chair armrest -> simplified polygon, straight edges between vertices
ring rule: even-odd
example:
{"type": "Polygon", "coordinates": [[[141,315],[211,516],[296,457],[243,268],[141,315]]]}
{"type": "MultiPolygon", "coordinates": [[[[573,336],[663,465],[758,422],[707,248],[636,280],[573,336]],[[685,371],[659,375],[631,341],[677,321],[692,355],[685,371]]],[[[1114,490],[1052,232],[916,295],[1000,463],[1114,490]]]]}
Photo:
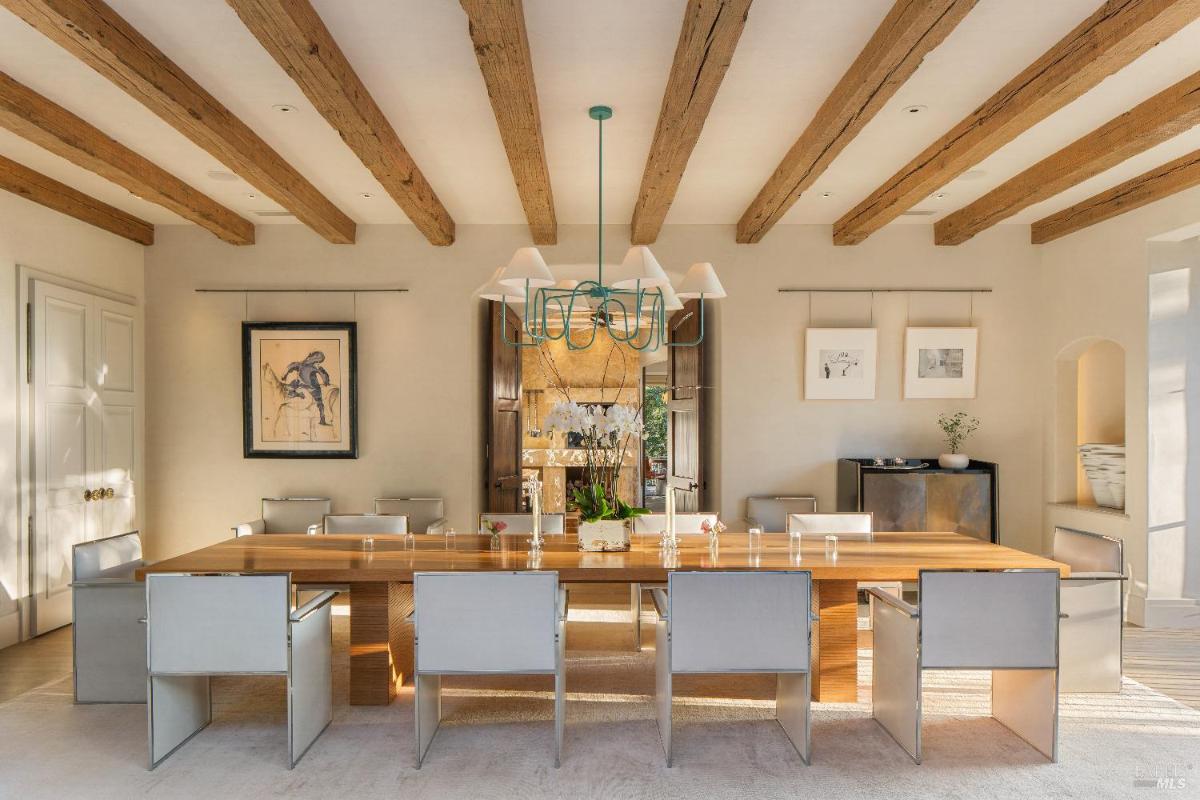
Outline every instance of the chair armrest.
{"type": "Polygon", "coordinates": [[[265,532],[265,521],[261,518],[236,525],[232,529],[235,537],[245,536],[255,534],[260,534],[265,532]]]}
{"type": "Polygon", "coordinates": [[[652,588],[651,593],[652,599],[657,613],[660,618],[664,620],[669,620],[668,607],[668,602],[667,593],[664,589],[658,588],[652,588]]]}
{"type": "Polygon", "coordinates": [[[1089,581],[1106,580],[1123,581],[1127,579],[1127,576],[1114,572],[1073,572],[1070,576],[1061,578],[1062,582],[1079,581],[1089,581]]]}
{"type": "Polygon", "coordinates": [[[446,523],[446,518],[441,518],[429,524],[426,528],[425,533],[428,534],[443,534],[446,523]]]}
{"type": "Polygon", "coordinates": [[[117,577],[103,577],[91,578],[73,582],[68,585],[73,589],[104,587],[128,587],[144,585],[142,582],[137,580],[131,576],[127,577],[117,577]]]}
{"type": "Polygon", "coordinates": [[[905,614],[911,618],[919,618],[919,609],[903,600],[876,588],[869,588],[865,591],[877,600],[893,607],[905,614]]]}
{"type": "Polygon", "coordinates": [[[335,590],[325,590],[320,593],[291,613],[290,620],[293,623],[300,623],[312,613],[331,602],[336,597],[339,592],[335,590]]]}

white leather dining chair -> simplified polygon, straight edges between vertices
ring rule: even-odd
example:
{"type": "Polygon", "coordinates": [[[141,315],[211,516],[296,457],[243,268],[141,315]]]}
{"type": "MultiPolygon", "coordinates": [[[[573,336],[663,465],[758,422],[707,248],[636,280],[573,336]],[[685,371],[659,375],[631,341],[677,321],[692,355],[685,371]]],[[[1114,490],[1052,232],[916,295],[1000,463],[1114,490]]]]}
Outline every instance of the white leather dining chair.
{"type": "MultiPolygon", "coordinates": [[[[710,526],[716,524],[719,517],[716,512],[691,512],[675,514],[676,536],[685,536],[706,535],[702,528],[703,523],[707,522],[710,526]]],[[[649,584],[633,583],[631,587],[631,612],[635,650],[640,652],[643,648],[641,623],[643,591],[647,589],[662,588],[664,584],[649,584]]],[[[646,514],[633,518],[633,533],[645,536],[660,537],[667,529],[667,514],[646,514]]]]}
{"type": "MultiPolygon", "coordinates": [[[[478,533],[483,534],[490,533],[485,526],[485,521],[494,523],[503,522],[508,526],[503,533],[512,534],[520,534],[533,533],[533,515],[529,513],[493,513],[489,512],[480,514],[478,533]]],[[[565,514],[561,513],[541,514],[541,526],[543,534],[552,535],[562,535],[565,531],[565,514]]]]}
{"type": "Polygon", "coordinates": [[[261,518],[236,525],[233,530],[235,536],[242,536],[254,534],[293,533],[315,534],[320,532],[323,518],[331,512],[331,502],[329,498],[313,497],[290,497],[286,498],[262,498],[261,518]]]}
{"type": "Polygon", "coordinates": [[[818,513],[817,500],[815,496],[799,495],[797,496],[751,496],[746,498],[746,517],[747,527],[759,527],[765,532],[785,532],[787,528],[787,519],[790,514],[809,513],[818,513]]]}
{"type": "Polygon", "coordinates": [[[566,592],[559,586],[557,572],[462,572],[454,573],[418,573],[414,575],[414,630],[416,766],[420,768],[441,721],[441,679],[443,675],[500,674],[542,674],[555,676],[555,707],[554,764],[560,766],[565,716],[565,642],[566,592]]]}
{"type": "Polygon", "coordinates": [[[440,534],[444,532],[446,522],[444,512],[444,502],[442,498],[409,497],[411,498],[376,498],[374,509],[376,514],[403,515],[409,517],[409,530],[415,533],[440,534]]]}
{"type": "Polygon", "coordinates": [[[837,513],[793,513],[788,515],[786,529],[789,534],[803,536],[809,534],[822,536],[832,534],[848,540],[873,540],[873,514],[861,512],[839,512],[837,513]]]}
{"type": "Polygon", "coordinates": [[[73,618],[72,635],[74,698],[76,703],[146,703],[146,629],[143,623],[146,613],[146,593],[144,584],[136,579],[135,570],[143,565],[140,534],[136,531],[74,545],[72,549],[73,588],[73,618]]]}
{"type": "Polygon", "coordinates": [[[1054,532],[1051,559],[1071,566],[1071,576],[1061,579],[1061,603],[1063,615],[1060,621],[1060,684],[1062,692],[1120,692],[1122,673],[1125,565],[1122,540],[1058,526],[1054,532]]]}
{"type": "Polygon", "coordinates": [[[403,535],[409,533],[408,517],[403,514],[346,514],[326,515],[323,520],[323,533],[328,534],[403,535]]]}
{"type": "Polygon", "coordinates": [[[149,763],[153,769],[212,720],[210,676],[219,675],[276,675],[286,677],[288,705],[288,762],[291,769],[332,721],[332,651],[331,603],[337,592],[324,591],[294,611],[289,610],[289,574],[213,575],[161,573],[146,576],[147,618],[149,763]]]}
{"type": "Polygon", "coordinates": [[[659,615],[656,633],[656,716],[668,767],[673,765],[673,675],[690,673],[777,673],[776,718],[804,762],[809,763],[811,749],[810,722],[811,573],[804,571],[723,572],[679,571],[668,575],[668,588],[651,590],[659,615]]]}
{"type": "Polygon", "coordinates": [[[874,606],[872,689],[873,716],[918,765],[922,759],[922,683],[924,670],[991,670],[991,694],[992,716],[1052,761],[1058,761],[1058,688],[1059,571],[1034,569],[992,572],[922,570],[919,579],[919,608],[876,589],[871,590],[878,602],[874,606]]]}
{"type": "MultiPolygon", "coordinates": [[[[790,535],[803,537],[807,535],[819,536],[836,535],[840,540],[857,541],[874,541],[874,523],[873,514],[865,512],[838,512],[836,513],[799,513],[789,514],[787,521],[787,531],[790,535]]],[[[872,581],[858,583],[859,590],[877,588],[899,598],[903,596],[903,583],[898,581],[872,581]]],[[[866,616],[858,618],[864,622],[860,627],[871,630],[873,599],[868,593],[866,616]]]]}

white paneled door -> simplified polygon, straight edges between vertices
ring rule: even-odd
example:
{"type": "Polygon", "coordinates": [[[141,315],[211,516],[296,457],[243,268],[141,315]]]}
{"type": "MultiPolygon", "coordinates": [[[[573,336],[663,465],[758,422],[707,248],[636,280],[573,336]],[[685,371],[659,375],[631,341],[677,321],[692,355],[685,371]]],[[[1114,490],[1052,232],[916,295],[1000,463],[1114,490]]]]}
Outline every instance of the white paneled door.
{"type": "Polygon", "coordinates": [[[136,509],[138,395],[135,371],[135,309],[128,304],[40,281],[33,281],[31,300],[32,467],[33,471],[32,597],[31,634],[37,635],[71,622],[71,549],[74,544],[127,531],[133,528],[136,509]]]}

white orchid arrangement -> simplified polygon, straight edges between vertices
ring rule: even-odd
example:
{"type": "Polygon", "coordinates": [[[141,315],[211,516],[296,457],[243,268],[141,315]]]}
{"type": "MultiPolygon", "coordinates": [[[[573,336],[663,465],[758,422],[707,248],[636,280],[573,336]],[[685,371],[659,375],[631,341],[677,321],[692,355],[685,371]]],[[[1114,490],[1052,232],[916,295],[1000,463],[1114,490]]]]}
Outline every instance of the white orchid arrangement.
{"type": "Polygon", "coordinates": [[[576,433],[580,438],[582,447],[585,451],[588,490],[576,490],[574,500],[579,507],[584,521],[592,522],[604,519],[625,519],[647,513],[645,509],[632,507],[620,500],[616,495],[617,483],[626,453],[632,439],[641,435],[643,428],[639,409],[632,406],[615,404],[607,408],[570,401],[556,404],[545,420],[545,426],[552,433],[576,433]]]}

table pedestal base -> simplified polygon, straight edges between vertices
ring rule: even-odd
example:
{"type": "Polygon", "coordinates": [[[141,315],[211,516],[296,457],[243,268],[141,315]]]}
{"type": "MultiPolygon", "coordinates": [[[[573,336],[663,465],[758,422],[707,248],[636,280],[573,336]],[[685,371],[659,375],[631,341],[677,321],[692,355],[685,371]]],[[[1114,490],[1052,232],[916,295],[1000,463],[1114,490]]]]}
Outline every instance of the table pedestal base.
{"type": "Polygon", "coordinates": [[[393,700],[398,687],[413,673],[413,628],[403,622],[413,611],[412,585],[392,582],[356,582],[350,586],[350,677],[349,702],[353,705],[387,705],[393,700]]]}
{"type": "Polygon", "coordinates": [[[814,701],[831,702],[857,702],[857,582],[845,580],[815,580],[813,584],[813,611],[820,616],[813,635],[812,657],[812,697],[814,701]]]}

